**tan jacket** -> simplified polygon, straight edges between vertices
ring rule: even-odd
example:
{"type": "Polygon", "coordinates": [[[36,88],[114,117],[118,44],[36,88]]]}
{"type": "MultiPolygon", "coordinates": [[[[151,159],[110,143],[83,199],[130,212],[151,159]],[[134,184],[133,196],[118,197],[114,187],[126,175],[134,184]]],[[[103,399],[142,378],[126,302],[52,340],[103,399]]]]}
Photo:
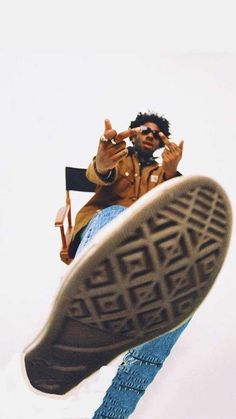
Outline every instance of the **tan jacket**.
{"type": "Polygon", "coordinates": [[[115,170],[115,175],[110,182],[102,180],[97,173],[94,165],[95,161],[95,157],[87,169],[86,175],[89,180],[97,185],[95,194],[77,214],[73,234],[73,241],[77,234],[91,219],[96,212],[106,207],[113,205],[121,205],[128,207],[148,191],[164,181],[163,177],[164,175],[162,167],[155,162],[148,166],[143,167],[141,172],[138,157],[134,153],[121,160],[115,170]]]}

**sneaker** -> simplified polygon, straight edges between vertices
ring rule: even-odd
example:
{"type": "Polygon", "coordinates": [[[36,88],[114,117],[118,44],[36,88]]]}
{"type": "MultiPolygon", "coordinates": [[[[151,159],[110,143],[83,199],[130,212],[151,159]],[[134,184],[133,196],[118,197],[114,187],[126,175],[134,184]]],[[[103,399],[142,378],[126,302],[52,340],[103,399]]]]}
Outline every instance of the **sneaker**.
{"type": "Polygon", "coordinates": [[[119,354],[133,347],[160,336],[178,327],[191,317],[211,289],[223,263],[229,243],[231,228],[231,208],[228,197],[220,185],[210,178],[198,176],[174,178],[151,190],[101,230],[81,252],[79,259],[73,261],[54,304],[49,320],[37,339],[25,351],[25,365],[28,378],[33,387],[43,392],[57,394],[64,394],[102,366],[107,364],[119,354]]]}

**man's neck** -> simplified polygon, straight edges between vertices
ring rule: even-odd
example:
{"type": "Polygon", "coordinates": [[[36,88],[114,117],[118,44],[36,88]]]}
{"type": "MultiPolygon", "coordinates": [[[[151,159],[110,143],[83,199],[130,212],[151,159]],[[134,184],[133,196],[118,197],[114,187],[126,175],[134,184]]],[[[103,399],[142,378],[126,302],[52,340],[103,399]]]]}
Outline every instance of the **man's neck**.
{"type": "Polygon", "coordinates": [[[156,163],[156,156],[155,158],[152,154],[150,155],[144,155],[137,152],[136,151],[136,155],[137,155],[140,162],[143,166],[149,165],[155,163],[156,163]]]}
{"type": "Polygon", "coordinates": [[[152,155],[144,155],[137,152],[134,147],[128,147],[128,150],[129,154],[135,154],[139,160],[142,166],[145,166],[150,165],[157,162],[156,161],[156,159],[159,157],[155,157],[151,154],[152,155]]]}

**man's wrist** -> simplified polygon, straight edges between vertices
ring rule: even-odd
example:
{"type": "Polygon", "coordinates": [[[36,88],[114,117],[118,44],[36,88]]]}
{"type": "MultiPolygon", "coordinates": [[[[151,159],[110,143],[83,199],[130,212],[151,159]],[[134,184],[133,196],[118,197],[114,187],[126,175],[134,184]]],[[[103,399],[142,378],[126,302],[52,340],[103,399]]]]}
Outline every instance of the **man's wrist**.
{"type": "Polygon", "coordinates": [[[112,175],[113,171],[111,170],[110,170],[107,172],[102,174],[98,172],[99,176],[104,180],[109,180],[112,175]]]}
{"type": "Polygon", "coordinates": [[[174,172],[164,172],[164,180],[167,180],[172,178],[176,176],[177,175],[177,171],[172,171],[174,172]]]}
{"type": "Polygon", "coordinates": [[[97,174],[101,179],[107,181],[105,180],[109,180],[112,177],[113,173],[113,169],[111,169],[107,171],[102,173],[98,171],[97,167],[96,166],[96,162],[94,162],[94,167],[97,174]]]}

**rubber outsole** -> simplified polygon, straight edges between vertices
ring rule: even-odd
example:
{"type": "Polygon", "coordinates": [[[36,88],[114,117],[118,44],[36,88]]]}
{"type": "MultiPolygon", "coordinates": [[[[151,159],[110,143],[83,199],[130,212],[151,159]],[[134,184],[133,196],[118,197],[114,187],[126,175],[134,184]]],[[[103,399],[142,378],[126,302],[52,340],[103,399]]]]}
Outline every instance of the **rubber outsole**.
{"type": "Polygon", "coordinates": [[[36,340],[25,351],[25,365],[28,378],[33,387],[43,392],[55,394],[65,394],[88,376],[126,350],[164,334],[176,328],[190,318],[209,292],[223,263],[230,240],[232,213],[229,200],[225,192],[218,183],[208,177],[193,176],[173,179],[150,191],[98,233],[87,247],[81,253],[81,257],[73,262],[57,297],[47,324],[36,340]]]}

